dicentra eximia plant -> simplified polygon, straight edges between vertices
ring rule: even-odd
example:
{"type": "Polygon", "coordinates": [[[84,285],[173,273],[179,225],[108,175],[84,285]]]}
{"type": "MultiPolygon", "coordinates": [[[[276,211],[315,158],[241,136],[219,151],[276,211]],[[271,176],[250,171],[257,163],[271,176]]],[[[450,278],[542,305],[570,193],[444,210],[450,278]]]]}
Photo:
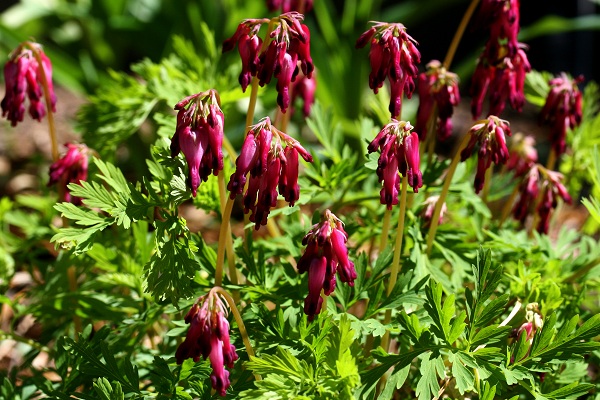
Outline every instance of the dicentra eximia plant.
{"type": "Polygon", "coordinates": [[[325,1],[267,1],[265,7],[284,13],[271,18],[245,18],[222,46],[224,54],[237,47],[242,62],[219,55],[211,30],[202,22],[203,51],[175,38],[173,54],[158,64],[146,61],[131,67],[137,77],[112,73],[113,85],[106,85],[78,114],[83,143],[67,143],[62,158],[57,149],[52,116],[56,110],[51,62],[38,43],[26,42],[11,53],[4,70],[6,91],[1,110],[12,126],[25,119],[27,98],[31,117],[40,121],[47,114],[54,151],[45,190],[0,201],[3,228],[0,234],[0,285],[7,286],[15,269],[30,274],[33,288],[14,297],[8,292],[0,301],[15,313],[11,328],[0,335],[30,350],[21,366],[0,379],[0,399],[207,399],[220,397],[250,399],[569,399],[598,396],[600,318],[595,298],[598,290],[600,204],[594,183],[600,185],[600,155],[590,144],[598,141],[600,93],[596,85],[564,73],[552,78],[532,70],[521,42],[519,0],[472,0],[444,58],[420,64],[427,40],[409,36],[410,23],[373,21],[366,28],[349,17],[368,6],[364,3],[343,14],[340,33],[325,1]],[[343,117],[329,103],[333,97],[343,104],[341,84],[362,57],[371,68],[357,96],[371,103],[354,121],[343,117]],[[460,77],[449,68],[470,19],[487,40],[472,77],[460,77]],[[527,100],[540,109],[538,143],[547,135],[551,154],[538,153],[534,132],[522,132],[504,113],[507,104],[519,113],[527,100]],[[566,231],[565,204],[575,203],[582,189],[593,192],[586,204],[595,220],[582,231],[566,231]],[[139,179],[115,165],[116,155],[132,154],[147,167],[139,179]],[[470,89],[472,120],[457,122],[462,97],[459,89],[470,89]],[[142,127],[157,136],[148,150],[127,140],[142,127]],[[43,334],[35,338],[21,336],[18,323],[33,316],[43,334]],[[435,154],[436,142],[446,147],[453,139],[458,143],[445,160],[435,154]],[[356,24],[365,33],[353,32],[352,43],[342,43],[356,24]],[[42,352],[50,362],[28,362],[42,352]],[[351,46],[366,49],[348,59],[351,46]],[[303,16],[314,8],[318,16],[303,16]]]}

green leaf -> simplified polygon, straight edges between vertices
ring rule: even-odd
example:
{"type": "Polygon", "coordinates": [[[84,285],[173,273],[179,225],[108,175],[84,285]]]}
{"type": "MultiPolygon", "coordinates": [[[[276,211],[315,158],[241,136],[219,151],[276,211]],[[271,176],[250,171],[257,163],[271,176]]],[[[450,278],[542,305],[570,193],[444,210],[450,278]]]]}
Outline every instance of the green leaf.
{"type": "Polygon", "coordinates": [[[246,367],[254,373],[265,376],[269,374],[278,374],[297,383],[308,383],[313,382],[314,372],[312,366],[307,365],[306,361],[298,359],[288,350],[278,346],[275,355],[264,354],[259,357],[254,356],[250,356],[250,361],[246,362],[246,367]]]}
{"type": "Polygon", "coordinates": [[[452,374],[456,380],[456,386],[461,394],[474,389],[474,382],[475,378],[473,369],[478,367],[474,359],[464,352],[458,351],[459,352],[450,353],[449,360],[452,364],[452,374]]]}
{"type": "Polygon", "coordinates": [[[581,384],[574,382],[570,384],[561,388],[548,393],[544,393],[544,397],[551,399],[576,399],[586,394],[592,390],[595,386],[591,384],[581,384]]]}
{"type": "Polygon", "coordinates": [[[418,382],[415,392],[419,400],[429,400],[437,396],[440,389],[438,378],[445,378],[444,368],[444,361],[442,357],[438,356],[433,359],[429,359],[431,355],[422,358],[420,369],[421,377],[418,382]]]}

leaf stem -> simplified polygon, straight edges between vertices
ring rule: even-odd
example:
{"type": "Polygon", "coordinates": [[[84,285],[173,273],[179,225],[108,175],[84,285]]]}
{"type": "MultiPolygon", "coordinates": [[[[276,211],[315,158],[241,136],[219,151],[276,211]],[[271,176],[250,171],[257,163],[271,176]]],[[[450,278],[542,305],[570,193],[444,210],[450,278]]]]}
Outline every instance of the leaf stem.
{"type": "Polygon", "coordinates": [[[443,63],[444,68],[449,69],[459,44],[465,31],[468,24],[480,0],[472,0],[464,14],[462,19],[457,29],[450,45],[443,63]]]}
{"type": "Polygon", "coordinates": [[[427,255],[430,255],[432,248],[432,244],[435,237],[439,222],[439,218],[443,204],[444,204],[454,174],[461,157],[461,152],[466,146],[470,138],[470,134],[467,134],[463,139],[450,165],[444,181],[443,187],[435,206],[434,213],[433,213],[427,238],[427,255]]]}
{"type": "Polygon", "coordinates": [[[3,331],[5,330],[0,329],[0,340],[4,341],[5,340],[12,340],[16,342],[25,344],[30,346],[41,352],[51,353],[51,349],[32,340],[15,334],[11,332],[3,331]]]}

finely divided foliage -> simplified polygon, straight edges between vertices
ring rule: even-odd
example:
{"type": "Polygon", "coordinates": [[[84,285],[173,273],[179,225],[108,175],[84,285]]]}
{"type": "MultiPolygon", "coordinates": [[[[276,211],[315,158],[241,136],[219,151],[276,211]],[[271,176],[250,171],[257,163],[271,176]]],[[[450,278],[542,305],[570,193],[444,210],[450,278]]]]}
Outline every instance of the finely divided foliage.
{"type": "Polygon", "coordinates": [[[4,288],[1,337],[21,359],[0,380],[0,399],[266,399],[570,399],[599,397],[600,314],[596,298],[600,288],[598,230],[600,223],[599,91],[596,84],[563,73],[556,77],[531,70],[523,45],[516,40],[520,29],[519,0],[481,0],[472,25],[488,39],[471,81],[472,115],[479,116],[488,92],[491,114],[480,120],[457,123],[461,98],[458,74],[450,72],[453,52],[420,66],[423,41],[412,37],[403,23],[372,21],[362,36],[373,4],[345,5],[343,18],[333,18],[330,1],[265,1],[270,10],[284,10],[280,16],[229,21],[224,53],[237,46],[241,60],[218,53],[219,44],[205,21],[198,26],[204,41],[200,50],[181,37],[174,37],[171,53],[158,62],[145,60],[130,67],[136,76],[112,71],[107,84],[83,106],[77,117],[82,143],[67,143],[62,156],[56,144],[53,115],[61,110],[54,93],[51,61],[37,43],[25,42],[11,54],[5,68],[6,94],[2,104],[3,114],[13,126],[26,118],[24,102],[28,98],[31,118],[48,121],[53,151],[47,186],[40,185],[38,192],[0,200],[0,286],[4,288]],[[526,101],[541,112],[538,142],[550,139],[547,161],[528,132],[518,133],[503,114],[506,102],[518,112],[526,101]],[[580,214],[584,208],[566,208],[580,198],[591,216],[585,226],[568,230],[565,210],[580,214]],[[353,70],[367,71],[354,98],[337,95],[354,86],[353,70]],[[338,111],[357,99],[365,103],[352,120],[338,111]],[[435,154],[436,142],[446,145],[453,136],[458,144],[446,157],[435,154]],[[35,338],[23,331],[23,321],[34,321],[40,332],[35,338]],[[17,285],[21,276],[32,277],[23,290],[17,285]]]}

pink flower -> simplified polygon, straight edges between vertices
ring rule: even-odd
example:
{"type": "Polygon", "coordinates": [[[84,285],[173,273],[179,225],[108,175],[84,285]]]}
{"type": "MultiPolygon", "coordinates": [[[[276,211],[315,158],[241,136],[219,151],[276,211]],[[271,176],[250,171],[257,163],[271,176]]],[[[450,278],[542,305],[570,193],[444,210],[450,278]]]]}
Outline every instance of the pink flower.
{"type": "Polygon", "coordinates": [[[82,181],[87,180],[88,168],[88,160],[89,150],[87,146],[83,144],[74,144],[69,143],[65,144],[67,150],[66,154],[61,158],[52,164],[49,169],[49,179],[48,186],[57,184],[59,187],[59,201],[70,202],[76,205],[81,205],[81,198],[71,196],[68,187],[70,183],[78,184],[82,181]]]}
{"type": "Polygon", "coordinates": [[[171,143],[171,156],[176,157],[181,151],[185,156],[189,171],[189,184],[195,198],[201,180],[206,181],[212,172],[215,176],[223,167],[223,161],[222,144],[224,132],[224,117],[219,105],[218,93],[213,89],[187,97],[173,107],[178,110],[176,130],[171,143]]]}
{"type": "Polygon", "coordinates": [[[5,96],[1,102],[2,116],[6,116],[13,126],[24,120],[25,106],[25,94],[30,100],[29,113],[32,118],[40,121],[46,115],[46,111],[43,88],[43,82],[42,73],[46,77],[52,109],[55,113],[56,96],[54,92],[52,80],[52,65],[39,44],[28,42],[19,46],[11,55],[4,67],[4,76],[6,88],[5,96]],[[40,57],[41,65],[36,58],[35,53],[40,57]]]}
{"type": "Polygon", "coordinates": [[[551,126],[550,135],[550,141],[553,148],[557,155],[564,153],[566,145],[565,142],[566,134],[569,129],[573,129],[580,125],[582,118],[582,94],[576,85],[584,80],[582,76],[572,80],[566,73],[562,73],[558,76],[549,81],[550,89],[546,101],[540,113],[540,117],[541,121],[551,126]]]}
{"type": "Polygon", "coordinates": [[[531,136],[525,136],[522,134],[518,133],[512,138],[511,147],[509,153],[509,159],[506,165],[508,170],[514,170],[517,176],[521,176],[527,173],[538,160],[538,154],[535,145],[535,139],[531,136]]]}
{"type": "Polygon", "coordinates": [[[417,132],[411,132],[412,126],[409,122],[393,120],[382,129],[368,147],[368,152],[371,153],[377,150],[381,152],[378,163],[377,174],[381,183],[383,180],[383,186],[380,192],[380,198],[381,204],[386,204],[388,209],[398,203],[398,196],[400,181],[399,173],[406,176],[409,184],[416,193],[422,185],[422,174],[420,170],[419,139],[417,132]]]}
{"type": "Polygon", "coordinates": [[[292,102],[293,104],[296,98],[301,98],[303,102],[303,113],[306,118],[310,115],[311,108],[315,101],[316,81],[316,75],[314,71],[311,78],[306,77],[303,73],[299,78],[298,77],[292,86],[292,102]]]}
{"type": "Polygon", "coordinates": [[[175,355],[178,364],[182,364],[185,359],[191,358],[197,363],[201,357],[209,359],[212,367],[211,380],[212,386],[220,396],[226,396],[226,389],[230,386],[229,373],[225,368],[225,366],[231,369],[238,358],[235,347],[230,341],[229,330],[229,324],[226,318],[227,310],[217,292],[213,289],[206,295],[199,298],[186,315],[185,322],[190,325],[185,340],[179,346],[175,355]]]}
{"type": "Polygon", "coordinates": [[[310,32],[308,27],[302,23],[303,15],[296,12],[287,12],[272,20],[274,26],[268,38],[266,47],[257,35],[262,23],[271,22],[267,19],[254,20],[245,20],[239,25],[235,34],[223,43],[223,52],[231,50],[237,42],[242,60],[242,73],[239,78],[244,92],[251,79],[251,76],[257,76],[260,86],[270,83],[273,76],[277,79],[277,89],[278,93],[277,102],[284,114],[290,103],[289,87],[291,83],[295,81],[300,69],[307,78],[311,78],[314,67],[310,53],[310,32]]]}
{"type": "MultiPolygon", "coordinates": [[[[440,195],[434,195],[427,198],[423,204],[425,207],[421,214],[425,221],[424,226],[429,226],[431,222],[436,205],[439,200],[440,195]]],[[[447,206],[445,201],[442,205],[438,221],[438,224],[441,224],[443,219],[444,214],[447,212],[447,206]]]]}
{"type": "Polygon", "coordinates": [[[481,114],[484,98],[489,88],[490,96],[490,115],[500,115],[504,110],[507,100],[513,109],[521,111],[525,100],[524,93],[525,74],[532,69],[521,44],[518,44],[519,47],[512,57],[505,57],[495,63],[488,59],[485,54],[481,56],[472,79],[471,93],[473,97],[471,104],[471,109],[473,118],[477,118],[481,114]]]}
{"type": "Polygon", "coordinates": [[[321,290],[327,297],[334,291],[336,284],[336,271],[342,282],[347,283],[352,287],[357,276],[353,262],[349,260],[346,244],[348,237],[343,228],[343,223],[327,209],[323,214],[320,223],[314,225],[304,238],[302,243],[308,247],[298,262],[298,273],[308,272],[308,293],[304,303],[304,311],[310,322],[320,312],[323,300],[321,296],[321,290]]]}
{"type": "Polygon", "coordinates": [[[437,131],[438,139],[443,141],[450,137],[452,128],[451,120],[450,119],[453,113],[453,107],[460,103],[460,95],[458,85],[458,78],[456,74],[446,71],[439,61],[434,60],[427,64],[427,71],[419,75],[418,85],[419,97],[419,105],[417,116],[416,131],[419,132],[419,139],[424,142],[428,129],[428,122],[435,107],[437,107],[437,131]]]}
{"type": "Polygon", "coordinates": [[[356,48],[361,48],[370,42],[371,47],[369,56],[372,70],[369,77],[369,86],[376,94],[383,85],[386,78],[390,80],[391,96],[389,110],[393,118],[399,117],[401,109],[403,91],[410,99],[415,88],[414,80],[418,73],[417,65],[420,61],[420,54],[415,45],[414,39],[407,34],[404,25],[399,23],[393,23],[375,22],[374,26],[360,36],[356,43],[356,48]]]}
{"type": "Polygon", "coordinates": [[[464,161],[471,156],[477,144],[478,146],[478,160],[477,171],[474,184],[476,193],[480,192],[484,185],[486,170],[490,167],[492,162],[497,165],[506,163],[509,157],[509,153],[506,144],[506,137],[511,135],[510,127],[508,121],[503,120],[495,116],[490,115],[488,119],[479,121],[469,130],[470,139],[467,145],[461,152],[461,161],[464,161]]]}
{"type": "Polygon", "coordinates": [[[245,214],[251,211],[250,220],[255,223],[255,230],[259,229],[261,225],[266,225],[271,208],[276,206],[278,191],[292,207],[299,198],[298,171],[299,154],[306,162],[312,162],[312,156],[301,146],[299,142],[272,126],[270,119],[266,117],[250,128],[236,162],[236,170],[231,176],[227,188],[230,192],[230,198],[234,199],[236,195],[242,194],[249,174],[250,178],[243,200],[245,214]]]}

